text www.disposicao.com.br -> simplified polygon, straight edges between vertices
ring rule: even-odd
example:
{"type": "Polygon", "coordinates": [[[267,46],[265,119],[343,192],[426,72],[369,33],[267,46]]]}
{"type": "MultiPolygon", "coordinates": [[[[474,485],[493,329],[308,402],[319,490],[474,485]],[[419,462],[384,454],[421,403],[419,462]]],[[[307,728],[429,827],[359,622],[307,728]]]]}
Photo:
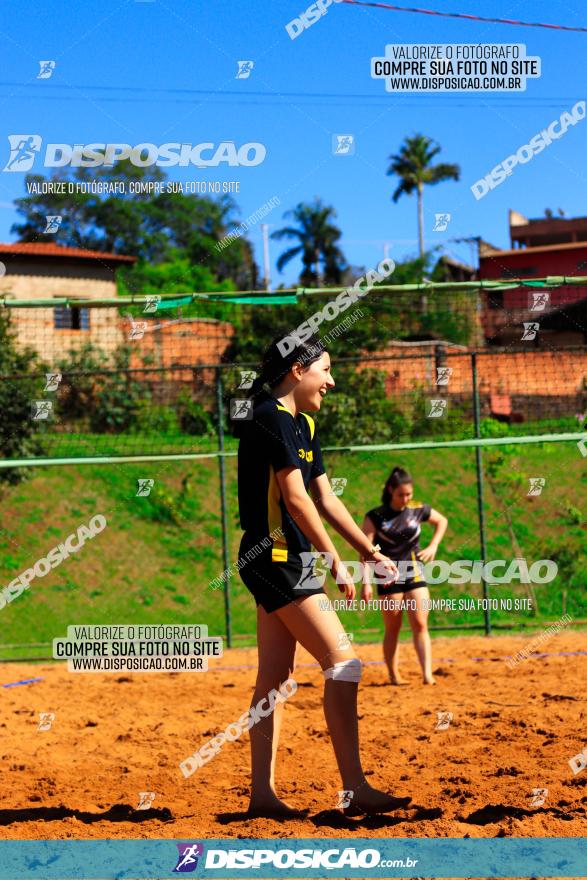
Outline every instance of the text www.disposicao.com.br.
{"type": "Polygon", "coordinates": [[[150,671],[189,671],[202,669],[202,658],[198,657],[122,657],[118,658],[100,657],[92,658],[70,658],[68,662],[73,671],[99,672],[104,671],[139,671],[143,672],[150,671]]]}

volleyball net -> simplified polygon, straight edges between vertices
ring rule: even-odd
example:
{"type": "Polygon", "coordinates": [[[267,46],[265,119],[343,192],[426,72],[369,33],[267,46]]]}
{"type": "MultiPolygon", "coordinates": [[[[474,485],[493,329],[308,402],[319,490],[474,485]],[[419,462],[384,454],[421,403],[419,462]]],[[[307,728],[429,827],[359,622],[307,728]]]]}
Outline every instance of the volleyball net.
{"type": "Polygon", "coordinates": [[[476,438],[581,434],[587,402],[587,351],[581,317],[587,302],[587,287],[532,288],[515,289],[504,306],[505,290],[512,292],[511,284],[484,289],[470,285],[407,285],[374,289],[342,310],[336,304],[337,290],[238,294],[197,294],[184,296],[130,297],[127,301],[56,298],[24,301],[5,295],[0,303],[3,354],[0,358],[4,401],[3,468],[10,459],[23,465],[50,459],[215,453],[219,430],[229,434],[231,420],[248,415],[240,404],[257,373],[260,353],[276,332],[290,333],[292,341],[312,323],[331,356],[336,384],[319,416],[323,446],[340,447],[472,440],[476,438]]]}

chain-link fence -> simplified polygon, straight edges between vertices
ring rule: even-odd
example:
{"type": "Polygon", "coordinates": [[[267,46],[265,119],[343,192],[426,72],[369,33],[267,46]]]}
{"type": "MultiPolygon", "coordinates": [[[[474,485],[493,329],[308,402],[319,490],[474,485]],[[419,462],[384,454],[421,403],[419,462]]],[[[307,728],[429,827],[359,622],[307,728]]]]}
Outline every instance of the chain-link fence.
{"type": "MultiPolygon", "coordinates": [[[[456,508],[462,521],[448,556],[488,560],[500,549],[500,530],[508,534],[507,549],[515,557],[529,555],[523,546],[530,516],[546,483],[585,479],[584,413],[587,408],[587,351],[583,344],[563,345],[543,315],[532,314],[532,300],[500,322],[518,329],[509,346],[494,345],[488,293],[455,285],[451,290],[383,291],[352,305],[336,324],[328,315],[319,330],[331,357],[335,385],[316,419],[328,470],[348,486],[344,500],[357,521],[376,501],[392,464],[408,462],[433,507],[456,508]],[[558,450],[553,462],[543,449],[558,450]]],[[[217,621],[230,638],[252,632],[252,622],[240,601],[242,586],[232,570],[240,536],[236,514],[236,444],[231,435],[231,402],[247,396],[263,347],[277,331],[297,328],[316,311],[318,301],[286,293],[258,295],[210,295],[208,301],[185,298],[148,298],[121,305],[110,300],[6,301],[0,311],[2,412],[0,479],[16,485],[26,469],[63,465],[90,465],[110,469],[134,484],[162,481],[182,464],[182,486],[174,496],[154,487],[151,502],[170,509],[191,508],[187,490],[190,466],[204,485],[215,539],[192,556],[199,588],[219,606],[220,592],[210,586],[224,570],[222,612],[217,621]]],[[[547,615],[571,605],[584,563],[573,559],[573,543],[549,548],[558,559],[559,579],[543,590],[542,609],[547,615]]],[[[569,525],[581,527],[582,513],[565,487],[559,506],[570,507],[569,525]]],[[[461,617],[454,626],[491,627],[491,606],[486,604],[470,624],[461,617]]],[[[478,595],[490,599],[490,581],[484,575],[477,583],[478,595]]],[[[540,607],[540,590],[525,589],[540,607]]],[[[21,517],[17,506],[12,511],[13,524],[21,517]]],[[[189,515],[179,515],[183,525],[189,527],[189,515]]],[[[546,317],[559,307],[555,298],[546,317]]]]}

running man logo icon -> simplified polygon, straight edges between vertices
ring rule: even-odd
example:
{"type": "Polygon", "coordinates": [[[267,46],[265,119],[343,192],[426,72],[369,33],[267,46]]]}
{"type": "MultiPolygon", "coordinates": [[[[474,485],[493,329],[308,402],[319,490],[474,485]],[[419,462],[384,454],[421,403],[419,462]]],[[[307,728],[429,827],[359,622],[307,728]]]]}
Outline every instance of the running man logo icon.
{"type": "Polygon", "coordinates": [[[161,295],[148,295],[145,304],[143,311],[145,313],[153,313],[157,311],[158,305],[161,300],[161,295]]]}
{"type": "Polygon", "coordinates": [[[39,713],[40,717],[39,725],[36,731],[46,731],[50,730],[53,722],[55,718],[55,713],[46,713],[43,712],[39,713]]]}
{"type": "Polygon", "coordinates": [[[448,729],[453,718],[453,713],[445,711],[438,711],[437,716],[438,720],[435,728],[436,730],[443,731],[448,729]]]}
{"type": "Polygon", "coordinates": [[[334,155],[354,155],[355,151],[355,142],[354,135],[350,134],[341,135],[335,134],[332,138],[332,151],[334,155]]]}
{"type": "Polygon", "coordinates": [[[8,135],[10,150],[9,160],[3,170],[5,172],[21,172],[30,170],[33,166],[36,154],[40,150],[42,143],[42,138],[38,135],[24,135],[8,135]]]}
{"type": "Polygon", "coordinates": [[[432,232],[441,232],[446,231],[451,219],[451,213],[435,213],[435,222],[432,232]]]}
{"type": "Polygon", "coordinates": [[[156,796],[156,792],[139,792],[139,803],[136,809],[139,810],[146,810],[150,809],[153,802],[156,796]]]}
{"type": "Polygon", "coordinates": [[[251,388],[254,381],[257,377],[257,373],[253,370],[249,370],[245,371],[241,370],[240,372],[241,378],[240,383],[237,388],[240,390],[247,390],[251,388]]]}
{"type": "Polygon", "coordinates": [[[448,386],[450,378],[453,372],[453,368],[449,367],[436,367],[437,377],[436,384],[441,385],[448,386]]]}
{"type": "Polygon", "coordinates": [[[539,330],[539,322],[523,322],[524,330],[521,339],[523,341],[529,341],[535,339],[537,334],[539,330]]]}
{"type": "Polygon", "coordinates": [[[237,61],[238,68],[237,73],[235,78],[240,79],[247,79],[250,75],[254,66],[254,62],[249,60],[244,60],[242,61],[237,61]]]}
{"type": "Polygon", "coordinates": [[[131,317],[131,329],[129,335],[129,340],[142,339],[146,331],[148,325],[146,321],[142,321],[136,322],[131,317]]]}
{"type": "Polygon", "coordinates": [[[176,844],[179,852],[178,862],[172,872],[193,872],[197,866],[199,857],[203,856],[203,845],[198,843],[176,844]]]}
{"type": "Polygon", "coordinates": [[[352,798],[354,793],[353,790],[338,791],[338,801],[335,808],[344,809],[350,806],[352,798]]]}
{"type": "Polygon", "coordinates": [[[341,496],[347,484],[347,478],[337,477],[333,477],[331,480],[331,494],[338,496],[341,496]]]}
{"type": "Polygon", "coordinates": [[[550,303],[550,292],[531,292],[529,296],[530,301],[529,304],[530,311],[543,311],[550,303]]]}
{"type": "Polygon", "coordinates": [[[46,381],[44,391],[57,391],[62,380],[62,373],[45,373],[46,381]]]}
{"type": "Polygon", "coordinates": [[[447,401],[443,399],[431,399],[428,401],[430,409],[426,416],[429,418],[439,418],[445,415],[447,405],[447,401]]]}
{"type": "Polygon", "coordinates": [[[46,227],[43,231],[43,234],[50,234],[58,232],[62,222],[62,215],[46,215],[46,227]]]}
{"type": "MultiPolygon", "coordinates": [[[[322,554],[316,554],[317,557],[315,561],[314,570],[314,575],[319,581],[319,586],[323,586],[326,580],[327,575],[330,571],[329,566],[333,560],[325,559],[322,554]]],[[[330,554],[328,554],[329,558],[330,554]]]]}
{"type": "Polygon", "coordinates": [[[252,400],[246,399],[230,399],[230,418],[233,420],[252,420],[253,412],[252,400]]]}
{"type": "MultiPolygon", "coordinates": [[[[329,569],[323,555],[315,551],[302,551],[300,555],[302,566],[302,571],[300,579],[293,589],[303,590],[308,589],[316,589],[323,586],[325,582],[327,573],[329,569]]],[[[329,564],[332,564],[332,554],[326,554],[329,558],[329,564]]]]}
{"type": "Polygon", "coordinates": [[[530,488],[526,496],[539,496],[541,493],[545,485],[546,479],[541,477],[535,478],[529,478],[530,488]]]}
{"type": "Polygon", "coordinates": [[[538,807],[543,805],[548,795],[548,788],[534,788],[532,791],[532,799],[529,806],[538,807]]]}
{"type": "Polygon", "coordinates": [[[45,420],[49,419],[53,411],[53,401],[49,400],[37,400],[32,402],[32,420],[45,420]]]}
{"type": "Polygon", "coordinates": [[[344,632],[338,634],[337,649],[345,650],[351,646],[351,643],[354,637],[354,633],[348,633],[344,632]]]}
{"type": "Polygon", "coordinates": [[[154,479],[137,479],[138,489],[136,493],[135,497],[148,497],[154,485],[154,479]]]}
{"type": "Polygon", "coordinates": [[[39,61],[40,70],[36,78],[39,79],[47,79],[51,77],[54,71],[57,63],[53,60],[47,60],[45,61],[39,61]]]}
{"type": "Polygon", "coordinates": [[[569,759],[569,764],[575,776],[587,767],[587,747],[585,750],[569,759]]]}

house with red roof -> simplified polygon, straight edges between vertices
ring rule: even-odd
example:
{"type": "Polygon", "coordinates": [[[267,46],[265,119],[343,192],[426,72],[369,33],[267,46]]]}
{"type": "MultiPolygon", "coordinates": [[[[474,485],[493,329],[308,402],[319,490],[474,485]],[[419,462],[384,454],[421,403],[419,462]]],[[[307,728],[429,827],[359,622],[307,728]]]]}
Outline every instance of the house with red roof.
{"type": "MultiPolygon", "coordinates": [[[[0,298],[25,301],[40,300],[49,301],[62,298],[94,300],[115,298],[117,294],[116,273],[121,266],[135,264],[136,257],[62,246],[52,243],[0,243],[0,298]]],[[[11,322],[19,343],[34,348],[51,365],[56,355],[62,356],[90,341],[105,351],[113,351],[122,341],[124,332],[115,309],[87,309],[57,304],[44,307],[10,307],[11,322]]]]}

